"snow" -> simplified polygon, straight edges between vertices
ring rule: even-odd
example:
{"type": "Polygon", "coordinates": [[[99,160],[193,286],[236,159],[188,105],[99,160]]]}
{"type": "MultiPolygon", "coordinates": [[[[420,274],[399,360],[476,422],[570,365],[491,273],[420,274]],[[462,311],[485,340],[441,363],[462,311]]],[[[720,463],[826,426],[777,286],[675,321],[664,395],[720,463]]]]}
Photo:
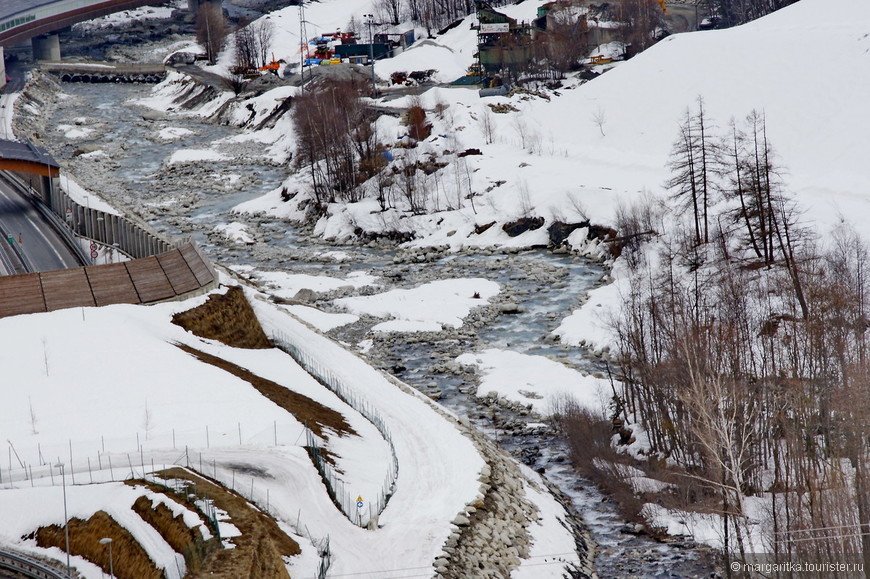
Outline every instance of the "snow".
{"type": "MultiPolygon", "coordinates": [[[[380,517],[381,528],[374,532],[355,532],[351,535],[328,525],[328,519],[315,518],[309,525],[314,536],[330,536],[331,548],[343,555],[333,563],[330,573],[353,573],[361,577],[383,577],[386,569],[417,568],[431,569],[431,563],[452,530],[450,521],[479,495],[477,478],[484,463],[469,439],[463,436],[441,412],[433,412],[433,403],[414,391],[397,388],[393,381],[327,339],[262,302],[255,302],[255,308],[268,329],[278,327],[316,362],[323,365],[365,399],[378,402],[378,409],[386,425],[393,433],[399,467],[395,493],[380,517]]],[[[273,497],[280,492],[285,496],[294,489],[283,486],[273,491],[273,497]]]]}
{"type": "Polygon", "coordinates": [[[255,241],[248,229],[247,225],[239,222],[226,223],[215,227],[214,231],[224,236],[226,239],[235,243],[246,244],[253,244],[255,241]]]}
{"type": "Polygon", "coordinates": [[[158,134],[158,138],[163,141],[173,141],[180,140],[189,135],[195,134],[192,130],[186,128],[176,127],[166,127],[159,130],[158,134]]]}
{"type": "MultiPolygon", "coordinates": [[[[58,479],[58,486],[6,489],[0,492],[0,510],[3,514],[3,523],[0,527],[0,539],[5,543],[21,543],[21,537],[29,534],[39,527],[54,524],[62,525],[64,520],[63,493],[66,493],[68,518],[88,519],[100,510],[106,511],[116,522],[129,531],[154,562],[163,569],[169,579],[180,579],[179,570],[185,571],[185,563],[181,554],[176,554],[161,536],[131,509],[136,499],[150,493],[143,487],[132,487],[123,483],[109,483],[89,485],[67,485],[64,490],[58,479]]],[[[203,524],[199,517],[175,503],[175,510],[188,512],[184,522],[193,528],[203,524]]],[[[28,540],[19,546],[35,553],[46,551],[37,547],[35,541],[28,540]]],[[[86,577],[100,577],[101,573],[94,574],[95,567],[87,569],[86,577]]],[[[164,498],[164,503],[174,503],[164,498]]],[[[75,567],[80,568],[77,561],[75,567]]]]}
{"type": "MultiPolygon", "coordinates": [[[[235,479],[247,497],[249,483],[258,502],[264,504],[269,490],[270,509],[286,522],[300,520],[312,538],[330,536],[333,550],[341,555],[334,564],[336,572],[366,572],[377,575],[381,569],[430,565],[451,530],[450,522],[478,493],[477,477],[483,463],[470,441],[425,398],[398,388],[389,379],[273,306],[254,300],[269,329],[290,334],[315,358],[327,363],[366,399],[375,402],[393,436],[400,468],[396,491],[380,519],[382,529],[366,532],[352,525],[331,503],[301,444],[305,444],[302,425],[236,377],[193,358],[173,345],[180,342],[223,358],[340,411],[359,436],[329,437],[323,442],[336,457],[336,467],[348,492],[372,502],[378,495],[391,462],[389,448],[374,426],[338,399],[278,350],[240,350],[197,338],[168,322],[173,313],[201,303],[204,298],[147,307],[123,305],[70,310],[0,319],[0,364],[7,368],[4,383],[27,386],[4,390],[4,403],[0,409],[0,433],[24,463],[33,465],[36,489],[13,467],[14,488],[8,487],[10,472],[3,468],[4,486],[0,491],[1,533],[6,542],[21,545],[21,537],[43,524],[62,523],[62,510],[52,497],[60,488],[49,486],[48,466],[40,466],[40,456],[66,463],[71,514],[87,516],[102,508],[126,526],[141,525],[122,511],[136,498],[125,484],[83,485],[91,476],[97,483],[130,473],[128,453],[136,453],[131,467],[138,477],[151,461],[158,465],[200,456],[206,473],[228,484],[235,479]],[[255,464],[271,476],[237,480],[233,465],[255,464]],[[123,340],[115,329],[124,326],[123,340]]],[[[133,528],[157,563],[174,570],[174,555],[144,528],[133,528]]],[[[51,555],[50,551],[27,545],[28,549],[51,555]]],[[[77,569],[89,567],[74,559],[77,569]]]]}
{"type": "Polygon", "coordinates": [[[58,180],[61,189],[67,193],[71,199],[81,206],[101,211],[105,213],[116,215],[122,214],[96,194],[84,188],[66,174],[62,173],[58,180]]]}
{"type": "Polygon", "coordinates": [[[313,307],[301,305],[291,305],[284,308],[296,317],[310,324],[322,332],[327,332],[333,329],[346,325],[354,323],[359,320],[359,316],[351,314],[333,313],[325,312],[313,307]]]}
{"type": "Polygon", "coordinates": [[[558,404],[566,398],[571,398],[584,407],[597,413],[603,413],[612,391],[608,381],[583,374],[560,363],[545,357],[518,353],[509,350],[487,349],[482,352],[463,354],[455,360],[462,365],[475,367],[482,375],[476,396],[483,397],[493,393],[500,398],[530,406],[538,415],[547,416],[558,410],[558,404]]]}
{"type": "Polygon", "coordinates": [[[127,23],[133,20],[138,20],[146,18],[151,19],[167,19],[171,17],[172,11],[178,7],[179,2],[168,2],[166,6],[155,7],[147,6],[139,8],[115,13],[81,23],[76,24],[75,27],[81,27],[85,29],[101,29],[109,26],[123,24],[127,23]]]}
{"type": "MultiPolygon", "coordinates": [[[[870,4],[856,0],[805,0],[739,29],[675,35],[587,84],[569,78],[557,94],[481,98],[473,88],[434,88],[420,97],[433,125],[433,135],[412,151],[395,146],[402,129],[398,119],[383,118],[378,128],[399,161],[430,153],[453,161],[439,173],[439,187],[429,180],[431,215],[412,214],[400,205],[382,213],[374,200],[332,206],[314,231],[327,238],[351,237],[356,228],[415,232],[414,245],[462,248],[546,245],[548,224],[558,221],[612,224],[619,206],[649,192],[661,193],[669,151],[684,110],[703,96],[707,115],[721,128],[755,109],[766,113],[768,135],[788,171],[786,181],[810,220],[825,227],[845,217],[861,225],[870,215],[866,192],[870,166],[865,160],[870,75],[865,74],[870,46],[870,4]],[[543,216],[545,226],[511,239],[499,225],[524,216],[543,216]],[[459,163],[452,154],[472,147],[482,150],[459,163]],[[511,105],[516,111],[492,113],[488,104],[511,105]],[[493,121],[490,138],[481,119],[493,121]]],[[[476,497],[481,458],[452,422],[423,398],[404,389],[278,308],[259,301],[255,305],[271,330],[286,332],[316,360],[345,379],[362,398],[375,402],[393,433],[400,467],[397,490],[374,532],[355,528],[330,503],[298,439],[302,426],[233,376],[200,363],[176,348],[174,342],[193,344],[340,410],[362,435],[329,440],[350,490],[367,498],[376,495],[389,461],[387,445],[371,425],[278,351],[245,352],[198,340],[167,322],[181,304],[72,310],[0,320],[0,363],[5,369],[4,403],[0,409],[0,434],[28,464],[38,464],[40,451],[48,457],[66,457],[71,445],[78,478],[84,477],[83,460],[103,450],[117,457],[141,447],[157,460],[178,455],[175,442],[203,450],[214,463],[214,476],[231,481],[233,461],[251,462],[269,471],[272,481],[259,479],[254,494],[261,503],[267,488],[281,523],[289,528],[299,517],[313,539],[329,535],[338,557],[330,573],[382,577],[384,568],[429,568],[451,530],[449,521],[476,497]]],[[[459,278],[375,295],[334,300],[350,314],[328,314],[302,305],[285,308],[322,331],[352,322],[361,314],[387,318],[375,331],[420,331],[462,326],[471,309],[498,294],[497,283],[459,278]]],[[[610,388],[608,381],[582,375],[548,359],[497,349],[459,357],[482,372],[480,394],[492,392],[548,413],[550,400],[567,391],[587,407],[600,410],[610,388]]],[[[375,71],[385,79],[393,71],[435,68],[437,81],[460,77],[473,61],[474,37],[470,17],[442,37],[423,40],[394,59],[377,62],[375,71]]],[[[554,334],[568,344],[615,348],[610,319],[626,288],[622,263],[616,260],[612,276],[616,283],[594,290],[583,307],[564,319],[554,334]]],[[[0,533],[12,543],[43,522],[58,522],[57,493],[43,474],[38,487],[29,489],[23,479],[0,491],[0,533]]],[[[549,495],[525,487],[542,511],[542,520],[532,525],[533,555],[513,576],[527,578],[572,550],[549,495]]],[[[279,297],[292,298],[302,288],[322,293],[377,284],[372,274],[352,274],[343,278],[272,272],[246,272],[279,297]]],[[[692,533],[698,540],[719,546],[719,522],[709,515],[688,515],[649,504],[644,513],[672,533],[692,533]]],[[[342,27],[372,8],[355,0],[335,0],[306,5],[309,36],[342,27]]],[[[273,52],[291,63],[299,57],[298,8],[289,6],[269,16],[276,30],[273,52]]],[[[292,176],[278,189],[236,210],[299,218],[299,207],[281,200],[281,190],[306,191],[304,176],[292,176]]],[[[288,124],[283,120],[273,129],[242,138],[263,140],[274,159],[288,160],[295,141],[288,124]]],[[[86,512],[99,502],[84,489],[106,488],[100,508],[127,500],[114,483],[73,487],[72,508],[86,512]]],[[[181,83],[174,72],[144,104],[167,111],[181,83]]],[[[284,86],[252,99],[258,120],[295,91],[284,86]]],[[[170,163],[225,160],[214,150],[186,149],[173,154],[170,163]]],[[[105,210],[98,197],[63,177],[60,184],[81,204],[105,210]]],[[[572,248],[603,255],[581,227],[568,240],[572,248]]],[[[303,542],[308,558],[290,564],[295,574],[313,574],[312,544],[303,542]]],[[[173,556],[141,532],[153,556],[170,570],[173,556]]],[[[525,2],[504,11],[528,20],[539,2],[525,2]]],[[[228,92],[193,114],[210,116],[232,97],[228,92]]],[[[220,231],[247,243],[243,228],[235,223],[220,231]]],[[[635,489],[652,489],[655,482],[636,474],[635,489]]],[[[158,134],[161,139],[183,139],[185,134],[166,128],[158,134]]],[[[381,104],[399,109],[411,101],[405,97],[381,104]]],[[[93,474],[104,481],[115,476],[103,470],[93,474]]],[[[598,51],[613,54],[613,45],[598,51]]]]}
{"type": "MultiPolygon", "coordinates": [[[[521,561],[521,566],[510,574],[511,579],[541,579],[549,577],[558,578],[564,577],[563,571],[566,565],[581,563],[577,555],[572,533],[566,525],[564,519],[564,510],[551,494],[542,488],[526,481],[523,488],[526,495],[539,509],[539,518],[528,526],[532,539],[529,557],[521,561]]],[[[523,464],[519,466],[532,481],[536,478],[535,473],[523,464]]]]}
{"type": "Polygon", "coordinates": [[[352,288],[360,288],[368,286],[377,285],[378,278],[370,274],[360,271],[350,272],[346,277],[342,278],[321,275],[297,274],[280,271],[251,270],[244,267],[234,267],[235,271],[242,273],[250,280],[260,284],[269,289],[271,294],[278,297],[289,299],[294,298],[300,290],[307,289],[319,293],[325,293],[347,287],[352,288]]]}
{"type": "Polygon", "coordinates": [[[57,126],[57,129],[64,132],[64,137],[70,140],[87,138],[89,136],[93,133],[93,129],[88,127],[82,127],[71,125],[62,124],[57,126]]]}
{"type": "Polygon", "coordinates": [[[217,151],[204,149],[183,149],[174,152],[166,163],[173,164],[190,162],[213,161],[225,161],[230,159],[217,151]]]}
{"type": "Polygon", "coordinates": [[[336,305],[345,307],[349,311],[356,314],[395,318],[396,321],[375,325],[374,331],[391,332],[440,331],[445,326],[456,328],[462,327],[464,319],[474,307],[488,303],[488,299],[498,294],[498,283],[480,278],[440,280],[409,289],[394,289],[380,294],[342,298],[333,301],[336,305]]]}
{"type": "Polygon", "coordinates": [[[585,345],[601,350],[617,350],[614,328],[615,316],[628,289],[626,265],[623,261],[616,261],[610,274],[616,281],[590,291],[587,300],[583,306],[566,317],[552,333],[563,343],[576,346],[585,345]]]}

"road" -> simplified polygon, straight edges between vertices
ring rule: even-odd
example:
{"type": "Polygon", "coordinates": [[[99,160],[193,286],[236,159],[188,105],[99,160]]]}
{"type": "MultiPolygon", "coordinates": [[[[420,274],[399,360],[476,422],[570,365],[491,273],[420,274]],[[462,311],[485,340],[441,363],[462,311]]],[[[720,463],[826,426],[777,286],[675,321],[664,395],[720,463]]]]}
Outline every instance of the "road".
{"type": "Polygon", "coordinates": [[[67,245],[64,240],[44,218],[31,202],[20,195],[5,181],[0,178],[0,229],[7,237],[1,241],[14,247],[23,258],[24,264],[29,271],[46,271],[70,268],[83,265],[77,256],[67,245]]]}
{"type": "Polygon", "coordinates": [[[698,29],[698,25],[701,19],[708,15],[704,9],[697,6],[695,2],[668,2],[666,20],[669,24],[670,31],[674,33],[694,31],[698,29]]]}

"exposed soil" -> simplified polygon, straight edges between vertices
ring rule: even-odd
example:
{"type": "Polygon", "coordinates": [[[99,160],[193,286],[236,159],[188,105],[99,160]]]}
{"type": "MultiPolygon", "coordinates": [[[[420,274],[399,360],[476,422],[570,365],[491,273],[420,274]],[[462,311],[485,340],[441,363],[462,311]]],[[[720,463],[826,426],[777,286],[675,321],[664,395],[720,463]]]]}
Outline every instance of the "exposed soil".
{"type": "Polygon", "coordinates": [[[296,542],[280,529],[274,519],[254,507],[244,498],[209,479],[181,468],[171,468],[154,474],[166,480],[179,479],[194,483],[198,496],[209,498],[217,508],[226,512],[235,526],[239,529],[241,535],[232,539],[235,548],[216,551],[208,555],[199,570],[191,571],[186,577],[196,579],[206,577],[213,579],[274,579],[289,578],[283,558],[301,554],[301,550],[296,542]]]}
{"type": "Polygon", "coordinates": [[[172,512],[164,503],[155,504],[145,496],[141,496],[133,503],[132,510],[151,526],[158,531],[165,541],[171,546],[174,551],[183,555],[189,572],[200,570],[206,557],[206,556],[220,546],[216,539],[204,540],[202,533],[199,529],[187,527],[181,514],[173,516],[172,512]]]}
{"type": "Polygon", "coordinates": [[[203,362],[212,365],[228,372],[251,384],[256,390],[273,402],[290,413],[300,422],[307,425],[317,437],[325,437],[324,428],[329,428],[340,436],[357,434],[347,422],[342,414],[305,396],[267,379],[261,377],[233,363],[182,344],[176,344],[179,348],[203,362]]]}
{"type": "Polygon", "coordinates": [[[204,305],[173,315],[172,322],[200,337],[215,340],[232,347],[255,349],[265,349],[274,347],[263,330],[251,306],[240,287],[231,287],[224,295],[216,294],[211,295],[204,305]]]}
{"type": "MultiPolygon", "coordinates": [[[[85,521],[77,518],[71,519],[68,524],[69,528],[70,553],[87,559],[108,573],[110,569],[109,552],[107,546],[100,543],[100,538],[112,538],[112,559],[115,576],[119,579],[163,579],[163,572],[157,568],[145,551],[136,541],[130,532],[120,525],[104,511],[99,511],[85,521]]],[[[65,551],[66,538],[64,527],[59,525],[52,525],[39,528],[29,539],[34,537],[38,545],[43,548],[56,547],[65,551]]]]}

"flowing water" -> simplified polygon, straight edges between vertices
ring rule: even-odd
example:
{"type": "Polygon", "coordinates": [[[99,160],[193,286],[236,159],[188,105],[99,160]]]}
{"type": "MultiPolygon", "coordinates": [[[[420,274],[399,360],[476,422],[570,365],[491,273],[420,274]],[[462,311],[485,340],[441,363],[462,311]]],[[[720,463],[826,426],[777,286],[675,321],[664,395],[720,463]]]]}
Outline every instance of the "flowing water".
{"type": "MultiPolygon", "coordinates": [[[[432,369],[461,353],[492,347],[553,358],[585,372],[601,371],[600,362],[582,349],[568,348],[547,337],[563,318],[577,307],[582,296],[602,279],[603,267],[589,260],[535,249],[506,255],[447,254],[421,267],[396,261],[396,249],[345,245],[338,247],[295,232],[292,225],[281,221],[249,220],[259,242],[249,246],[225,243],[209,233],[215,226],[244,218],[230,214],[231,207],[278,187],[287,168],[249,161],[218,161],[204,173],[218,179],[239,174],[243,186],[202,193],[197,185],[203,174],[167,168],[166,160],[179,148],[206,148],[212,143],[236,133],[232,127],[212,125],[194,118],[174,117],[156,121],[143,122],[143,109],[129,104],[128,98],[145,96],[150,87],[130,85],[64,85],[64,91],[90,104],[86,112],[61,104],[50,125],[69,124],[73,118],[85,116],[102,128],[93,143],[105,143],[114,164],[114,177],[139,207],[167,207],[148,216],[153,226],[164,233],[192,235],[216,261],[228,266],[241,265],[337,276],[357,270],[375,273],[385,286],[410,287],[427,281],[459,277],[485,277],[499,283],[503,293],[522,306],[520,313],[498,316],[473,335],[446,333],[429,341],[393,340],[384,345],[375,362],[425,393],[438,396],[441,403],[469,419],[481,430],[495,437],[514,456],[544,474],[570,498],[598,544],[596,564],[600,577],[710,577],[711,569],[704,561],[700,551],[681,541],[664,543],[625,531],[625,522],[611,503],[592,484],[578,477],[568,464],[566,443],[536,417],[482,402],[472,394],[477,389],[461,375],[432,369]],[[182,140],[168,143],[154,138],[156,131],[169,126],[192,131],[182,140]],[[322,256],[338,249],[347,256],[340,263],[322,256]],[[188,193],[196,193],[196,201],[186,208],[181,198],[188,193]],[[173,186],[165,184],[167,175],[176,180],[173,186]]],[[[333,332],[334,337],[353,344],[365,337],[366,327],[359,324],[333,332]]],[[[69,157],[81,142],[53,141],[56,154],[69,157]]]]}

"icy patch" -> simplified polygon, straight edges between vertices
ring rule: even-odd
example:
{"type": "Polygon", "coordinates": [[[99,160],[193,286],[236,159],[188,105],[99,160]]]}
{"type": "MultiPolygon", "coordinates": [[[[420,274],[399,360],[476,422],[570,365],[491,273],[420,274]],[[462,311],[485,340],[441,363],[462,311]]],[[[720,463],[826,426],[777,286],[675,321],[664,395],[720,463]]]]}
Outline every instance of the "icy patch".
{"type": "Polygon", "coordinates": [[[464,278],[434,281],[411,289],[395,289],[378,295],[342,298],[334,301],[338,305],[344,307],[350,312],[384,318],[393,318],[402,323],[390,323],[380,324],[373,329],[377,331],[439,331],[445,326],[459,328],[474,307],[487,304],[489,299],[499,293],[499,285],[495,282],[480,278],[464,278]]]}
{"type": "Polygon", "coordinates": [[[549,358],[496,349],[488,349],[480,353],[460,355],[456,360],[460,364],[474,367],[483,375],[476,395],[483,397],[491,393],[508,400],[530,406],[537,413],[545,417],[554,411],[554,404],[560,397],[571,397],[583,406],[595,412],[601,411],[610,395],[608,381],[583,374],[549,358]]]}
{"type": "Polygon", "coordinates": [[[179,127],[168,127],[160,130],[158,133],[158,138],[167,142],[181,139],[187,136],[195,134],[193,130],[179,127]]]}
{"type": "Polygon", "coordinates": [[[187,149],[174,152],[169,159],[168,164],[189,163],[205,161],[227,161],[227,157],[215,151],[207,149],[187,149]]]}

